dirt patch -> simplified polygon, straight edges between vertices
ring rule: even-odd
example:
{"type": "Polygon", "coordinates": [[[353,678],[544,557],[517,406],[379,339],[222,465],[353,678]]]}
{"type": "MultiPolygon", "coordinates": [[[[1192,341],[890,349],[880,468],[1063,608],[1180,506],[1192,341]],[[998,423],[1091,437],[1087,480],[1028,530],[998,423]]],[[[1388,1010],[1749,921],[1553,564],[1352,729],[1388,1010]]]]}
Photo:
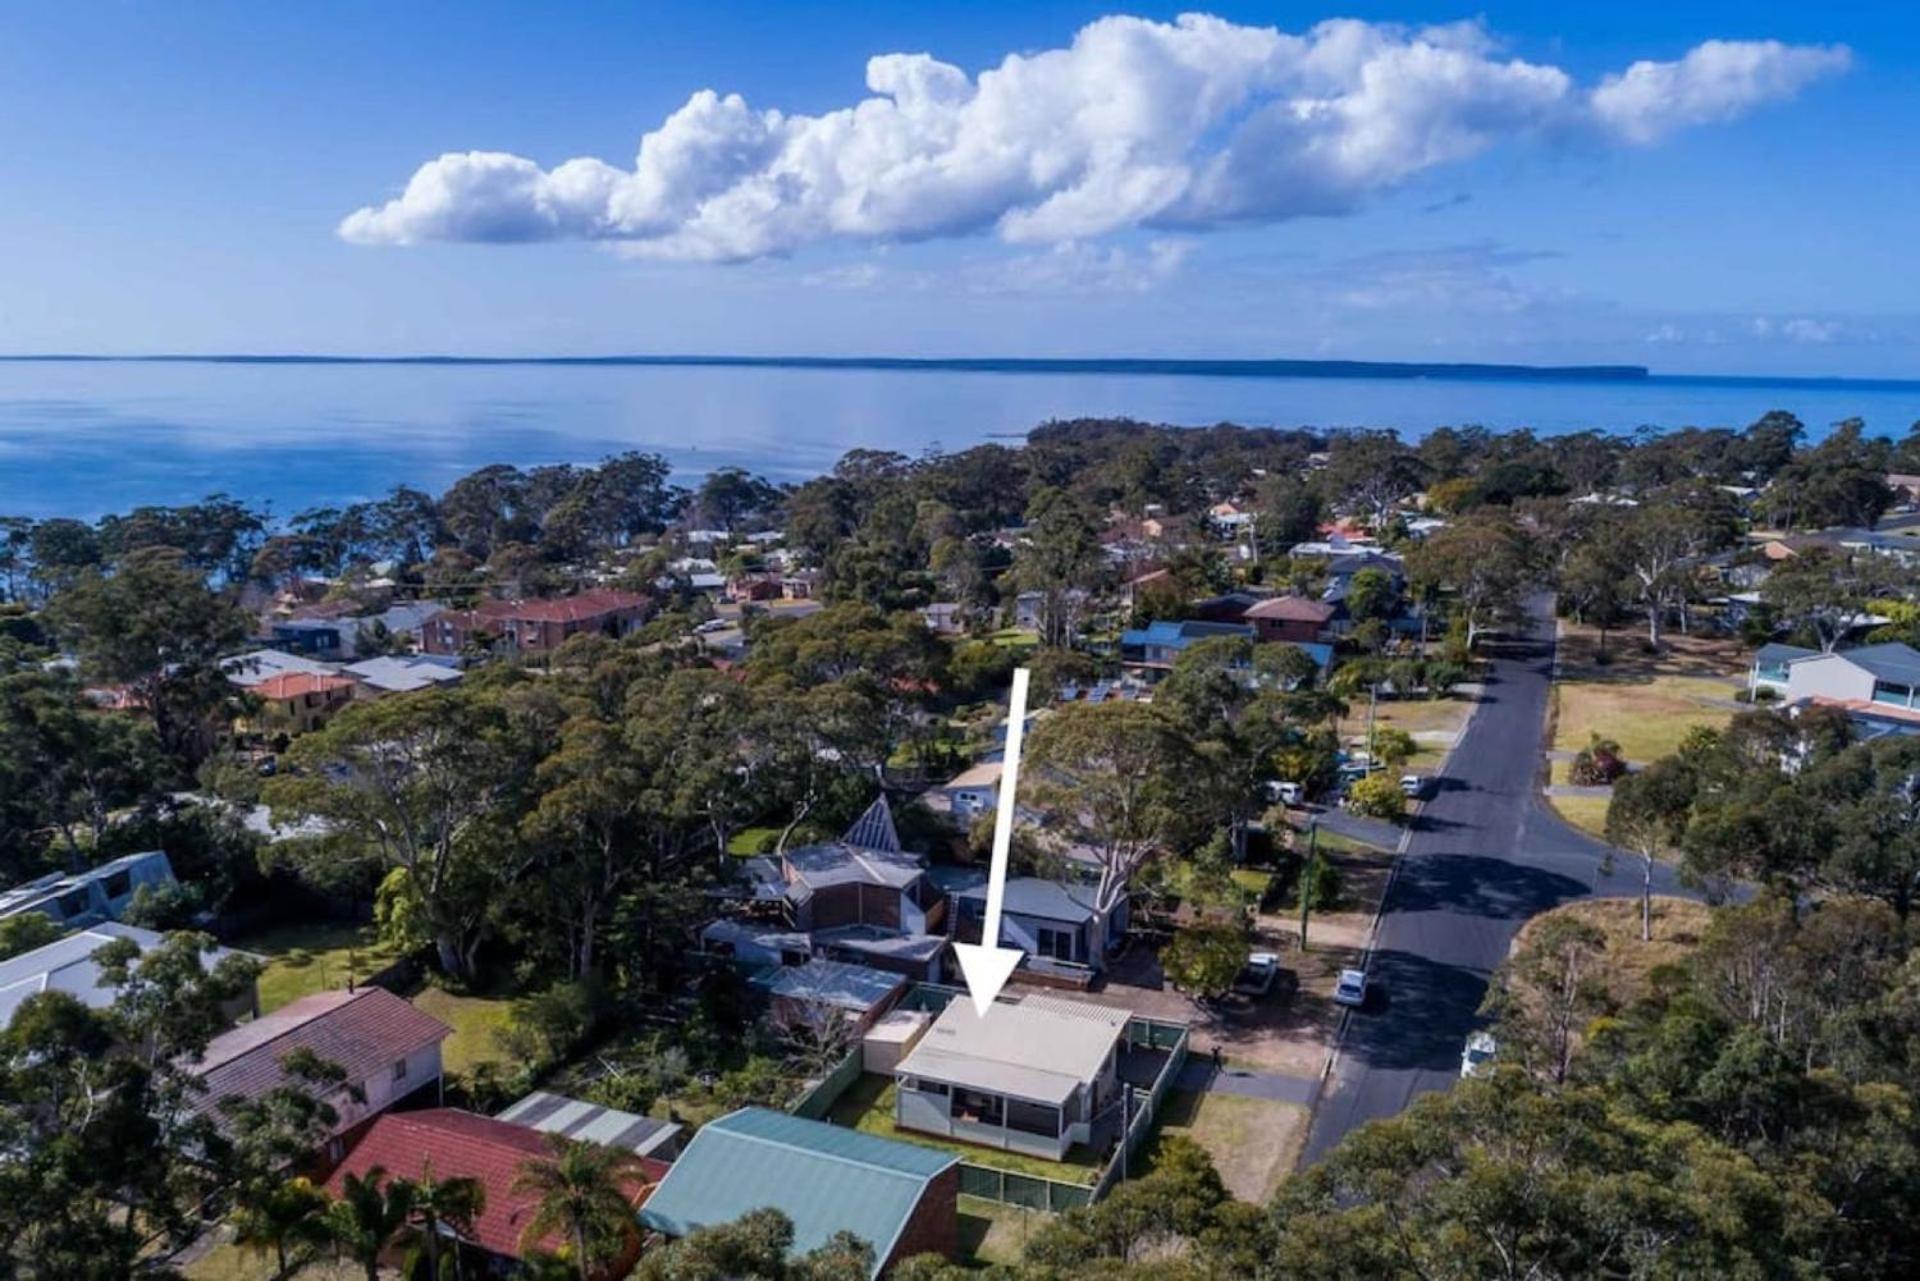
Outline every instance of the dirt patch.
{"type": "Polygon", "coordinates": [[[1751,663],[1751,652],[1739,639],[1720,635],[1664,632],[1661,652],[1649,652],[1644,631],[1608,631],[1606,649],[1610,662],[1599,664],[1599,633],[1595,628],[1564,621],[1560,625],[1557,655],[1563,680],[1611,683],[1646,681],[1662,676],[1727,681],[1729,690],[1744,688],[1751,663]]]}

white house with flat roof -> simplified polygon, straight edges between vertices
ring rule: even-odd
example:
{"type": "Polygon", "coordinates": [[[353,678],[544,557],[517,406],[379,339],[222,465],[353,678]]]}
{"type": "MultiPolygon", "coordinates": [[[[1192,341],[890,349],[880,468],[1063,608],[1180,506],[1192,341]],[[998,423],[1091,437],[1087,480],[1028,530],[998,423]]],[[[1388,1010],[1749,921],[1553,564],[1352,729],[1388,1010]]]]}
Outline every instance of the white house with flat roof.
{"type": "Polygon", "coordinates": [[[1094,1122],[1118,1093],[1118,1056],[1131,1015],[1125,1011],[1049,995],[1031,994],[995,1002],[982,1017],[968,999],[954,999],[896,1068],[898,1127],[1060,1161],[1076,1143],[1090,1144],[1094,1122]]]}

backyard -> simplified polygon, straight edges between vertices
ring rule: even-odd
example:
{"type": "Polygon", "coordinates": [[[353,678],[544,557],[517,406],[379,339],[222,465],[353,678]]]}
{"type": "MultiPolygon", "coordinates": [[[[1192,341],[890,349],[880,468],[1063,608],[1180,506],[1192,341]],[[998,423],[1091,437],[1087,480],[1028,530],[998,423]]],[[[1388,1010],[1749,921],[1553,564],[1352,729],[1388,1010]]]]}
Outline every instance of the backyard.
{"type": "MultiPolygon", "coordinates": [[[[264,958],[265,964],[258,981],[261,1014],[269,1013],[301,997],[359,982],[402,959],[399,950],[379,940],[374,926],[340,921],[278,927],[236,940],[233,946],[264,958]]],[[[466,1073],[480,1062],[502,1060],[493,1033],[507,1022],[511,1001],[503,998],[462,995],[428,985],[411,998],[413,1004],[455,1029],[442,1050],[444,1066],[451,1073],[466,1073]]]]}

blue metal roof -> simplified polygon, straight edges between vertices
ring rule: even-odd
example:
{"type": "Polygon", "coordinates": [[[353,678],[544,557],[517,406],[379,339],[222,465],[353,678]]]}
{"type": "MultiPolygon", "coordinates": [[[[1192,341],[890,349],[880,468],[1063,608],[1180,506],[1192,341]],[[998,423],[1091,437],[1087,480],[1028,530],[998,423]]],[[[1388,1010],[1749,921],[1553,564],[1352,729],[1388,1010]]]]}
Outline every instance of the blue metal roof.
{"type": "Polygon", "coordinates": [[[951,1154],[761,1108],[746,1108],[715,1120],[699,1130],[640,1212],[644,1224],[670,1235],[683,1236],[700,1227],[730,1222],[755,1209],[773,1207],[785,1213],[794,1225],[793,1255],[801,1255],[825,1244],[835,1232],[847,1231],[873,1245],[876,1277],[932,1180],[959,1160],[951,1154]]]}

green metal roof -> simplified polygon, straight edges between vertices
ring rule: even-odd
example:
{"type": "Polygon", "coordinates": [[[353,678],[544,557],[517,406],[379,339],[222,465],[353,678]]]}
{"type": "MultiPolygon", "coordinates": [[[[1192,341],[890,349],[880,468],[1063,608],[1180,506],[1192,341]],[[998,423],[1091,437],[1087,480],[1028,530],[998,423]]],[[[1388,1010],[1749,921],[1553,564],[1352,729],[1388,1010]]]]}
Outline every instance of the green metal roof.
{"type": "Polygon", "coordinates": [[[931,1180],[958,1161],[953,1155],[767,1109],[747,1107],[701,1127],[640,1212],[646,1225],[673,1236],[684,1236],[699,1227],[729,1222],[752,1210],[771,1206],[784,1212],[795,1224],[793,1251],[797,1256],[824,1244],[836,1232],[846,1230],[874,1246],[876,1276],[931,1180]]]}

